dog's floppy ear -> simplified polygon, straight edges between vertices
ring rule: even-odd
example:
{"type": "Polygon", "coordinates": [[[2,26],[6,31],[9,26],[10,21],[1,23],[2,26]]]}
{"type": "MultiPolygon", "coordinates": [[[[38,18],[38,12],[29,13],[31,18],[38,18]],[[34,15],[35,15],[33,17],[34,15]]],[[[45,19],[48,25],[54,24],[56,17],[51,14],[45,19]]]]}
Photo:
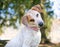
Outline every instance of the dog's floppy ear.
{"type": "Polygon", "coordinates": [[[30,9],[35,10],[39,12],[42,13],[42,9],[40,5],[39,4],[34,6],[30,9]]]}
{"type": "Polygon", "coordinates": [[[21,20],[22,24],[23,24],[27,26],[28,22],[27,19],[28,21],[27,16],[23,16],[21,20]]]}

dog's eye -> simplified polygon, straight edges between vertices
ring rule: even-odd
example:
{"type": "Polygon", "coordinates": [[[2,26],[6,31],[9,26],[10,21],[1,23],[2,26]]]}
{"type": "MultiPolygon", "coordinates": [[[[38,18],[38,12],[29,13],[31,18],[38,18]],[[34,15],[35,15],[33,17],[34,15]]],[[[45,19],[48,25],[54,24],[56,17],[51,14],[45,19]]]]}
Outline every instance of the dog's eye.
{"type": "Polygon", "coordinates": [[[36,17],[40,16],[38,15],[40,14],[36,14],[36,17]]]}

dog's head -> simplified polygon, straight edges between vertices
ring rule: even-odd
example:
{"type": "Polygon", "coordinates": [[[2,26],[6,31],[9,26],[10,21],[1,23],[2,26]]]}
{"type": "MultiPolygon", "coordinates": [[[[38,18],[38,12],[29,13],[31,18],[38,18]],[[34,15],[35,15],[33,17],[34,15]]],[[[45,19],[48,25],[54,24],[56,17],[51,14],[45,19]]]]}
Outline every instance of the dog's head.
{"type": "Polygon", "coordinates": [[[33,6],[22,18],[22,23],[26,26],[31,27],[37,29],[35,28],[42,27],[44,23],[43,21],[40,13],[42,12],[40,5],[35,5],[37,6],[33,6]]]}

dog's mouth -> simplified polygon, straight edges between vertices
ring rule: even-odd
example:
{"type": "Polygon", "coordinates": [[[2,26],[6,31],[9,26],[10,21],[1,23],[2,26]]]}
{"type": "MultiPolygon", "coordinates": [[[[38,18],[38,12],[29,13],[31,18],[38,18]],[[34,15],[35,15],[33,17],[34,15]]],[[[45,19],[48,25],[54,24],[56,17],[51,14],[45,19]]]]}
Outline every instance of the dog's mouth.
{"type": "Polygon", "coordinates": [[[32,27],[30,28],[36,31],[37,31],[41,28],[36,27],[32,27]]]}
{"type": "Polygon", "coordinates": [[[34,30],[37,31],[41,28],[36,24],[31,22],[30,24],[29,22],[29,27],[34,30]]]}

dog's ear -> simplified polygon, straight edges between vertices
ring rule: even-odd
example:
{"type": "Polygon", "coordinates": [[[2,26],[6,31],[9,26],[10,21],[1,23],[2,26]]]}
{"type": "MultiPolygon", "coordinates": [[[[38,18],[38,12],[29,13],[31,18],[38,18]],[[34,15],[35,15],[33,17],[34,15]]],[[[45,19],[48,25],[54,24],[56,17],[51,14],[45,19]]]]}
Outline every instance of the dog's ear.
{"type": "Polygon", "coordinates": [[[39,4],[34,6],[30,9],[35,10],[39,12],[42,13],[42,9],[40,5],[39,4]]]}
{"type": "Polygon", "coordinates": [[[27,16],[23,16],[21,20],[22,24],[23,24],[27,26],[28,22],[27,20],[28,20],[27,16]]]}
{"type": "Polygon", "coordinates": [[[21,21],[22,21],[23,24],[27,26],[28,26],[28,25],[30,21],[30,19],[31,19],[33,18],[29,15],[25,15],[27,16],[23,16],[21,21]]]}

